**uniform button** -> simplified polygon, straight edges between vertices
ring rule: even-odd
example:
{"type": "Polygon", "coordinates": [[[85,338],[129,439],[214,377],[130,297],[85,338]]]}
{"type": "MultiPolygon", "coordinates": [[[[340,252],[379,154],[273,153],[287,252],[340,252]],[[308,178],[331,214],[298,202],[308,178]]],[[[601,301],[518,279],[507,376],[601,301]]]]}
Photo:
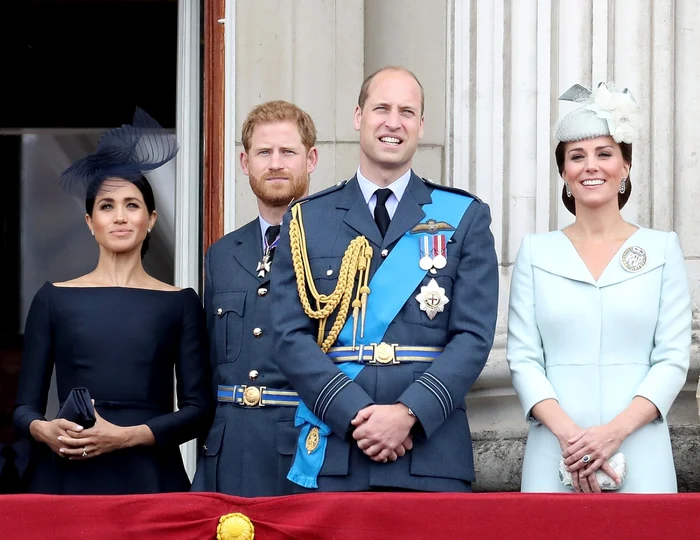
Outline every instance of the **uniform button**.
{"type": "Polygon", "coordinates": [[[382,258],[386,258],[387,257],[389,253],[388,249],[383,249],[381,252],[381,256],[382,258]]]}
{"type": "Polygon", "coordinates": [[[333,272],[333,270],[329,268],[326,272],[327,277],[328,276],[332,276],[333,272]]]}
{"type": "Polygon", "coordinates": [[[258,327],[255,327],[253,331],[253,335],[256,337],[260,337],[263,333],[262,329],[258,327]]]}
{"type": "Polygon", "coordinates": [[[264,287],[260,287],[257,291],[258,296],[264,296],[268,293],[268,289],[264,287]]]}
{"type": "Polygon", "coordinates": [[[255,380],[258,378],[259,372],[256,370],[252,370],[249,372],[249,376],[250,380],[255,380]]]}
{"type": "Polygon", "coordinates": [[[221,307],[217,309],[216,313],[219,317],[220,316],[223,314],[223,310],[221,307]]]}

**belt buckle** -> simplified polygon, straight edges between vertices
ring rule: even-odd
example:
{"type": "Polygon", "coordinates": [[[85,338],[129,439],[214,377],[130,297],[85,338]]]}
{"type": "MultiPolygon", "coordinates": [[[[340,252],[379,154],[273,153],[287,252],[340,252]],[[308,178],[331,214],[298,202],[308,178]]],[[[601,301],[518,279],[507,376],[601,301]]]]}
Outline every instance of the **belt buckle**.
{"type": "Polygon", "coordinates": [[[373,358],[369,363],[371,364],[396,365],[401,363],[396,358],[395,349],[399,344],[391,344],[384,342],[377,344],[372,342],[373,350],[373,358]]]}
{"type": "Polygon", "coordinates": [[[261,387],[242,385],[243,390],[242,401],[244,405],[251,407],[262,406],[262,394],[266,387],[261,387]]]}

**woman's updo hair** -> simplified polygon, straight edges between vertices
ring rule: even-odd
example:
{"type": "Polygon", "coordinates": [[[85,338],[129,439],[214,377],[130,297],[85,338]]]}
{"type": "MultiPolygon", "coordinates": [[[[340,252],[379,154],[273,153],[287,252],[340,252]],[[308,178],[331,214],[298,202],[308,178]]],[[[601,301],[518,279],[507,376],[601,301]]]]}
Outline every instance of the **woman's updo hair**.
{"type": "MultiPolygon", "coordinates": [[[[142,195],[148,211],[149,216],[156,210],[155,199],[152,188],[145,176],[141,176],[135,180],[129,180],[132,184],[138,188],[142,195]]],[[[85,208],[88,215],[92,217],[97,194],[100,190],[100,188],[106,179],[102,179],[91,185],[85,200],[85,208]]],[[[148,249],[151,236],[151,232],[148,232],[142,244],[141,251],[142,260],[148,249]]]]}
{"type": "MultiPolygon", "coordinates": [[[[566,148],[567,142],[559,142],[555,150],[555,158],[560,176],[562,175],[565,167],[566,148]]],[[[625,181],[626,184],[624,193],[618,193],[618,208],[622,209],[629,199],[632,191],[631,175],[628,175],[625,181]]],[[[620,148],[623,159],[631,169],[632,163],[632,145],[624,142],[616,143],[620,148]]],[[[566,191],[566,186],[563,185],[561,197],[564,205],[571,214],[576,215],[575,200],[574,196],[568,197],[566,191]]]]}

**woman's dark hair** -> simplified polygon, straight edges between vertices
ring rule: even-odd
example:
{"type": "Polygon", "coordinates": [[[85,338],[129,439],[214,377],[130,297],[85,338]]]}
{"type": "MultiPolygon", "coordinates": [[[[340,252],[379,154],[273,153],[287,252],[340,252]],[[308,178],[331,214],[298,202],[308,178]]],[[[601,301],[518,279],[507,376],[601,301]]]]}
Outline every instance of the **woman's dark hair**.
{"type": "MultiPolygon", "coordinates": [[[[560,142],[555,149],[555,158],[560,176],[563,174],[565,163],[566,145],[569,143],[560,142]]],[[[631,194],[632,188],[631,179],[631,175],[627,176],[625,193],[618,193],[618,204],[619,210],[623,208],[627,202],[631,194]]],[[[632,144],[622,142],[617,144],[620,148],[623,159],[631,169],[632,163],[632,144]]],[[[566,193],[566,187],[563,185],[561,198],[565,207],[574,215],[576,215],[575,202],[574,197],[568,197],[566,193]]]]}
{"type": "MultiPolygon", "coordinates": [[[[156,210],[154,193],[150,184],[144,176],[141,177],[131,183],[137,187],[142,194],[148,211],[149,216],[156,210]]],[[[92,217],[96,196],[100,187],[104,181],[104,179],[89,189],[85,202],[86,213],[92,217]]],[[[151,233],[148,232],[143,242],[141,249],[141,258],[144,257],[148,249],[151,233]]]]}

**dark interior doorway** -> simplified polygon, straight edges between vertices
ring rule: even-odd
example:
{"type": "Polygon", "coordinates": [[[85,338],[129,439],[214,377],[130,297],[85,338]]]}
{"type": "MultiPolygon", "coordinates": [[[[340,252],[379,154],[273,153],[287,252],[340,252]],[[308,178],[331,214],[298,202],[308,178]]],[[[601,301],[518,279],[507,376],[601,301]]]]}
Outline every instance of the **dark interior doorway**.
{"type": "MultiPolygon", "coordinates": [[[[11,415],[22,343],[21,285],[22,277],[22,138],[24,133],[58,130],[104,129],[129,122],[136,106],[143,108],[166,128],[175,129],[177,80],[178,0],[9,0],[0,4],[0,164],[0,183],[2,190],[0,201],[0,264],[3,285],[0,289],[0,439],[0,445],[9,443],[11,415]]],[[[48,183],[58,182],[57,177],[44,179],[48,183]]]]}

